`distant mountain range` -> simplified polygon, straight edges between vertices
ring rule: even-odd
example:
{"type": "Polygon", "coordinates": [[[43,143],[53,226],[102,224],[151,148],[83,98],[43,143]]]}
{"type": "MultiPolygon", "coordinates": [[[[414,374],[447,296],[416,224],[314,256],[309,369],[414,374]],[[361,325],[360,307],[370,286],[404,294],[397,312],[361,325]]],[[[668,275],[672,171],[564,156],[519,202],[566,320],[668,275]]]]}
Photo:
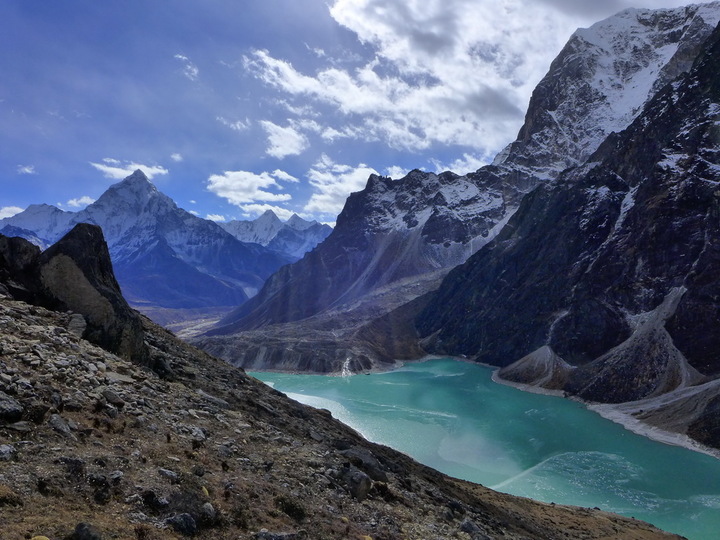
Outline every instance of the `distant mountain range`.
{"type": "MultiPolygon", "coordinates": [[[[0,234],[24,237],[42,248],[53,244],[78,223],[89,223],[101,226],[108,245],[117,277],[124,294],[133,306],[141,308],[155,307],[177,309],[235,306],[244,302],[258,291],[266,278],[283,265],[296,260],[304,247],[312,247],[314,241],[330,228],[296,218],[280,226],[269,242],[279,246],[288,245],[287,252],[259,244],[240,241],[214,222],[199,218],[180,208],[168,197],[158,191],[140,170],[112,186],[95,202],[80,212],[67,212],[50,205],[32,205],[17,215],[0,220],[0,234]]],[[[262,216],[266,222],[274,216],[262,216]]]]}
{"type": "Polygon", "coordinates": [[[239,240],[246,243],[256,243],[297,260],[303,257],[305,253],[311,250],[329,236],[332,231],[331,226],[314,221],[308,221],[294,214],[285,222],[281,221],[272,210],[268,210],[254,220],[236,220],[219,223],[220,226],[239,240]]]}

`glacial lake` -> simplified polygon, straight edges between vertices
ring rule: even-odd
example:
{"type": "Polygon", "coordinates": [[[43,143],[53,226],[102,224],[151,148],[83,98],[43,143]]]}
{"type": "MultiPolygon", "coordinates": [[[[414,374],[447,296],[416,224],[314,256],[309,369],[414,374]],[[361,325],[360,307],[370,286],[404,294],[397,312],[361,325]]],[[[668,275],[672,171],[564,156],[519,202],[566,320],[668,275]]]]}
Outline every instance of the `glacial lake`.
{"type": "Polygon", "coordinates": [[[655,442],[635,434],[567,399],[524,392],[491,381],[491,368],[450,359],[440,359],[407,364],[396,371],[343,377],[255,372],[251,374],[294,399],[315,407],[329,409],[335,417],[352,427],[369,440],[391,446],[449,475],[476,482],[500,491],[549,502],[599,508],[643,520],[693,540],[720,539],[720,459],[678,447],[655,442]]]}

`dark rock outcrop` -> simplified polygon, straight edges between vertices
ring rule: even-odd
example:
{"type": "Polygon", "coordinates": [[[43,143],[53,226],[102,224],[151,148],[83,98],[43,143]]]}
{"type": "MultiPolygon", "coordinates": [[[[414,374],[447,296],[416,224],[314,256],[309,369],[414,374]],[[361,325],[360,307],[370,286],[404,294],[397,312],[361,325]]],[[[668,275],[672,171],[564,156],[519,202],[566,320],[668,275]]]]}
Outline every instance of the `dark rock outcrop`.
{"type": "MultiPolygon", "coordinates": [[[[628,130],[609,138],[583,166],[564,172],[557,181],[542,185],[529,195],[496,240],[450,274],[416,322],[425,346],[434,353],[463,354],[496,366],[514,366],[502,372],[514,380],[533,379],[515,362],[546,347],[546,359],[555,358],[575,367],[555,376],[543,375],[570,392],[591,401],[620,402],[649,398],[694,385],[720,374],[717,352],[720,348],[720,317],[718,311],[720,260],[720,81],[720,29],[716,29],[688,74],[662,89],[628,130]]],[[[526,365],[537,370],[537,362],[526,365]]]]}
{"type": "Polygon", "coordinates": [[[42,253],[37,247],[20,238],[0,237],[0,282],[13,297],[56,310],[77,312],[82,315],[86,323],[83,333],[84,338],[121,356],[143,363],[148,362],[148,352],[144,344],[144,335],[139,315],[131,309],[123,297],[114,274],[109,252],[100,227],[87,224],[78,224],[58,242],[42,253]]]}

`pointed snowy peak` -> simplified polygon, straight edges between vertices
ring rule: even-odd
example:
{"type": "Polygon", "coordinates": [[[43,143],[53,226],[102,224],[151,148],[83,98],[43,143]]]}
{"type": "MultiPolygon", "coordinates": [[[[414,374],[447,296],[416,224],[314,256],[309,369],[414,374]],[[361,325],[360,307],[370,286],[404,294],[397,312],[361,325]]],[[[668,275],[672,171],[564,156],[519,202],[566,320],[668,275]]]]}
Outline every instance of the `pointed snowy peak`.
{"type": "Polygon", "coordinates": [[[265,226],[270,226],[275,225],[279,227],[283,224],[278,217],[272,210],[268,209],[260,216],[253,221],[257,224],[262,224],[265,226]]]}
{"type": "Polygon", "coordinates": [[[151,201],[155,201],[157,213],[157,205],[163,206],[167,212],[177,209],[176,204],[167,196],[161,193],[142,171],[138,169],[134,173],[123,180],[109,187],[96,202],[88,206],[86,210],[92,215],[98,212],[109,214],[116,214],[121,208],[123,212],[129,212],[136,215],[146,209],[151,201]]]}
{"type": "Polygon", "coordinates": [[[135,195],[149,196],[159,192],[155,186],[142,171],[139,169],[133,173],[122,181],[109,187],[112,190],[119,190],[123,192],[137,194],[135,195]]]}
{"type": "Polygon", "coordinates": [[[305,230],[309,228],[313,225],[317,223],[316,221],[308,221],[302,218],[296,214],[293,214],[286,223],[286,227],[287,226],[293,229],[301,231],[305,230]]]}

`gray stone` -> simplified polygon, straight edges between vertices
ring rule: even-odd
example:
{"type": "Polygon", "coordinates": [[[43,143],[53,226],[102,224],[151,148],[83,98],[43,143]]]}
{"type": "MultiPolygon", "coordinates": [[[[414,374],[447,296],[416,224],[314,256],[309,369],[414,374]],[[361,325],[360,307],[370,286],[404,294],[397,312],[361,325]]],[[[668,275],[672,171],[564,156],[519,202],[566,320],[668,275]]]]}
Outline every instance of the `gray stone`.
{"type": "Polygon", "coordinates": [[[110,389],[106,389],[102,391],[102,395],[106,400],[110,404],[120,409],[124,408],[125,402],[117,393],[110,389]]]}
{"type": "Polygon", "coordinates": [[[0,461],[7,461],[11,460],[15,456],[16,452],[15,448],[11,445],[4,444],[0,446],[0,461]]]}
{"type": "Polygon", "coordinates": [[[19,421],[21,419],[23,412],[23,406],[16,400],[3,392],[0,392],[0,421],[11,423],[19,421]]]}
{"type": "Polygon", "coordinates": [[[189,513],[182,513],[171,517],[166,520],[166,523],[173,527],[174,530],[185,536],[194,536],[198,530],[196,521],[189,513]]]}
{"type": "Polygon", "coordinates": [[[72,334],[81,338],[87,327],[87,324],[84,317],[81,315],[76,313],[71,316],[68,325],[67,330],[72,334]]]}
{"type": "Polygon", "coordinates": [[[158,471],[161,475],[170,480],[174,483],[178,482],[180,479],[180,475],[177,473],[171,470],[163,468],[160,468],[158,471]]]}
{"type": "Polygon", "coordinates": [[[67,422],[58,414],[52,414],[49,419],[48,423],[54,430],[63,436],[75,440],[76,438],[67,422]]]}
{"type": "Polygon", "coordinates": [[[354,498],[361,502],[366,498],[372,486],[372,480],[367,474],[353,466],[348,466],[342,475],[346,483],[349,492],[354,498]]]}

